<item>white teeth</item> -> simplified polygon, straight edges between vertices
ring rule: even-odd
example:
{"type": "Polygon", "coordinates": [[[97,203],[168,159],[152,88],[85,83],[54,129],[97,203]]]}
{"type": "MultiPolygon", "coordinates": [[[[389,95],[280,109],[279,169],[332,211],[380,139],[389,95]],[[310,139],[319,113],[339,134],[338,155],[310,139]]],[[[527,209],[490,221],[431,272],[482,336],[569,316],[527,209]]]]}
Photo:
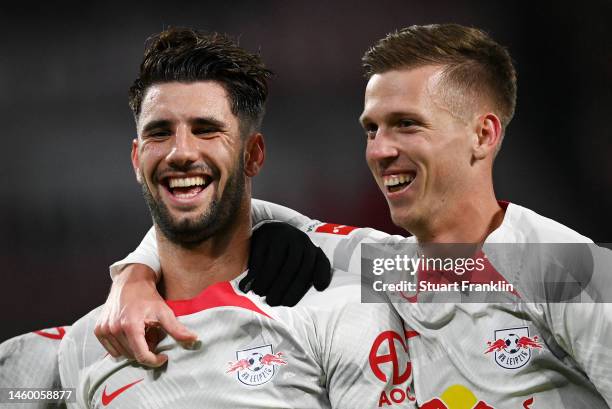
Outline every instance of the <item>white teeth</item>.
{"type": "Polygon", "coordinates": [[[200,176],[184,178],[169,178],[169,188],[182,187],[199,186],[204,185],[204,178],[200,176]]]}
{"type": "Polygon", "coordinates": [[[414,180],[414,176],[409,174],[397,174],[399,175],[394,175],[388,176],[384,178],[384,185],[388,187],[391,187],[396,186],[400,184],[406,183],[410,183],[414,180]]]}

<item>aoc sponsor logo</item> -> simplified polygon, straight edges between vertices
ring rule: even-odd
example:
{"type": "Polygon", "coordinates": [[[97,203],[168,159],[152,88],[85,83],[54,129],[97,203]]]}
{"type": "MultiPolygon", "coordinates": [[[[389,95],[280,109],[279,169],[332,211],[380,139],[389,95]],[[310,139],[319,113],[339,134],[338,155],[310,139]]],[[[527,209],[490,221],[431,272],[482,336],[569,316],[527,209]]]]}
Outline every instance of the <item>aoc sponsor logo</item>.
{"type": "Polygon", "coordinates": [[[236,351],[236,361],[232,361],[228,362],[228,368],[226,373],[236,373],[238,380],[242,383],[249,386],[256,386],[264,384],[270,381],[275,376],[275,366],[285,366],[287,363],[282,352],[274,354],[271,345],[266,345],[239,351],[236,351]]]}
{"type": "Polygon", "coordinates": [[[495,362],[501,367],[507,369],[517,369],[527,364],[532,356],[531,350],[542,348],[537,336],[530,338],[528,327],[514,328],[495,330],[494,336],[494,340],[487,342],[487,348],[484,354],[494,353],[495,362]]]}
{"type": "Polygon", "coordinates": [[[400,405],[406,401],[413,402],[416,400],[410,385],[412,368],[408,358],[408,349],[406,338],[413,336],[413,332],[407,332],[404,337],[394,331],[389,330],[381,332],[374,341],[371,348],[369,356],[369,361],[372,372],[381,382],[389,383],[393,384],[390,390],[384,390],[380,393],[378,407],[389,406],[396,404],[400,405]]]}

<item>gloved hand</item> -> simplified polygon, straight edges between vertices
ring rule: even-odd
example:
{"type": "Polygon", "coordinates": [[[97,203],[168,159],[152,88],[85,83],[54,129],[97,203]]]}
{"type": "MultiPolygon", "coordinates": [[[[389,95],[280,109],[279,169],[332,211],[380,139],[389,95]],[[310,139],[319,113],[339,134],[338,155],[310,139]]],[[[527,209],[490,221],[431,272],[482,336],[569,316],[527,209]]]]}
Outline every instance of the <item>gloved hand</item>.
{"type": "Polygon", "coordinates": [[[239,283],[239,287],[244,293],[251,289],[260,296],[266,296],[266,302],[272,306],[295,306],[313,285],[319,291],[323,291],[329,284],[331,280],[331,267],[328,259],[321,249],[313,244],[306,233],[288,224],[280,222],[264,223],[253,232],[248,266],[249,270],[247,274],[239,283]]]}

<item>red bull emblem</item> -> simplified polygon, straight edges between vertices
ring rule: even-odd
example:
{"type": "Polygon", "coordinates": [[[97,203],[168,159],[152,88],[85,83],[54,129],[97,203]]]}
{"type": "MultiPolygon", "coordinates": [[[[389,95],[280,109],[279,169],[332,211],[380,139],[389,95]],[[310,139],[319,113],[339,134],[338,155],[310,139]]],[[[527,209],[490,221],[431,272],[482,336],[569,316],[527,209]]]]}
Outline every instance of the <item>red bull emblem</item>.
{"type": "Polygon", "coordinates": [[[462,385],[452,385],[443,392],[440,397],[434,398],[426,402],[420,406],[423,409],[495,409],[495,408],[477,397],[470,389],[462,385]]]}
{"type": "Polygon", "coordinates": [[[226,373],[230,373],[239,370],[247,369],[251,365],[248,360],[244,359],[240,359],[240,360],[233,362],[229,361],[231,362],[228,363],[229,367],[226,373]]]}
{"type": "Polygon", "coordinates": [[[495,357],[495,362],[500,366],[506,369],[517,369],[527,364],[532,356],[531,350],[542,348],[537,336],[529,337],[529,327],[520,327],[516,328],[503,329],[495,331],[495,340],[487,342],[487,347],[484,353],[488,354],[493,352],[495,357]]]}
{"type": "Polygon", "coordinates": [[[281,358],[284,354],[281,352],[277,352],[279,353],[273,355],[271,354],[267,354],[262,357],[261,362],[262,364],[267,365],[286,365],[287,363],[288,362],[281,358]]]}
{"type": "Polygon", "coordinates": [[[238,380],[242,383],[249,386],[255,386],[263,384],[271,380],[275,374],[275,367],[288,364],[282,352],[274,354],[271,345],[266,345],[235,352],[238,360],[228,362],[228,368],[225,373],[236,373],[238,380]]]}

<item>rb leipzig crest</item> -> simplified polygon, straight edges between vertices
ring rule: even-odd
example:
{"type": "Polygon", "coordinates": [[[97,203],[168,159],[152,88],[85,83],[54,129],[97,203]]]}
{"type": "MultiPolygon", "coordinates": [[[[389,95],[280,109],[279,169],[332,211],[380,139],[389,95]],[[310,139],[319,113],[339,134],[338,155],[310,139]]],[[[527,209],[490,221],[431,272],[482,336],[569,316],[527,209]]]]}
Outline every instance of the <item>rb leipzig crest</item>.
{"type": "Polygon", "coordinates": [[[531,349],[541,349],[542,347],[537,336],[529,337],[529,327],[514,328],[495,330],[494,341],[487,342],[487,348],[484,354],[494,353],[495,361],[501,367],[507,369],[517,369],[527,364],[531,358],[532,354],[531,349]]]}
{"type": "Polygon", "coordinates": [[[275,373],[275,367],[281,365],[286,365],[287,363],[282,352],[274,354],[271,345],[266,345],[239,351],[236,351],[237,360],[228,362],[228,368],[226,373],[236,373],[239,381],[244,384],[250,386],[257,386],[266,383],[272,379],[275,373]]]}

